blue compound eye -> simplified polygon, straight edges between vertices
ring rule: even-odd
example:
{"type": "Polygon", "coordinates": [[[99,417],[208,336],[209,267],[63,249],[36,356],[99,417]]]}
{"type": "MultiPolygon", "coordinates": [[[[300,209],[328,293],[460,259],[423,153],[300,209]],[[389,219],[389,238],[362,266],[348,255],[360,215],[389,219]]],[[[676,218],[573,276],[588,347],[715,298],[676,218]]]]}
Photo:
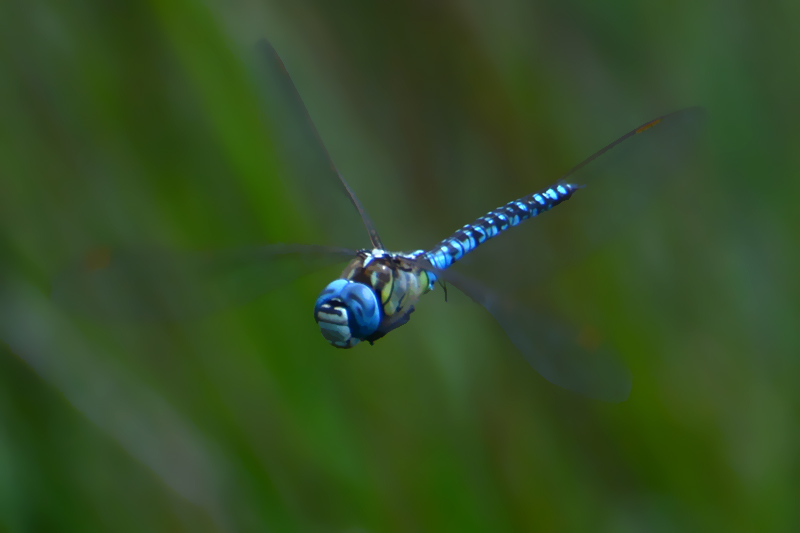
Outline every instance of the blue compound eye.
{"type": "Polygon", "coordinates": [[[332,345],[343,348],[348,348],[353,346],[376,331],[381,319],[380,308],[377,298],[373,290],[363,284],[340,279],[330,283],[322,292],[316,301],[314,313],[322,335],[332,345]]]}
{"type": "Polygon", "coordinates": [[[317,315],[322,305],[327,303],[333,299],[337,299],[341,300],[341,293],[343,288],[351,282],[343,279],[337,279],[327,285],[320,294],[315,303],[315,316],[317,315]]]}
{"type": "Polygon", "coordinates": [[[348,311],[349,325],[353,336],[362,339],[370,335],[376,331],[380,322],[380,308],[374,291],[367,286],[361,283],[349,283],[341,290],[341,298],[348,311]]]}

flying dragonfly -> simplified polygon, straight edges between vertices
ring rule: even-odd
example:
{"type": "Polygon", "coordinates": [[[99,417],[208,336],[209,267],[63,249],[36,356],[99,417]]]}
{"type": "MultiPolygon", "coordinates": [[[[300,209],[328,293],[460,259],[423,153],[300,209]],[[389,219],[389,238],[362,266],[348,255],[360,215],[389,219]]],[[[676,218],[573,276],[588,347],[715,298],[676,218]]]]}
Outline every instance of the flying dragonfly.
{"type": "Polygon", "coordinates": [[[115,255],[99,254],[86,263],[65,271],[54,281],[52,298],[63,306],[97,316],[114,316],[121,286],[137,287],[122,315],[128,317],[159,319],[183,319],[188,314],[202,314],[256,297],[301,276],[328,265],[349,261],[339,277],[322,289],[312,312],[323,338],[334,347],[346,349],[365,341],[371,344],[408,322],[421,297],[439,284],[450,283],[482,306],[494,317],[529,364],[548,381],[586,396],[608,401],[623,401],[631,390],[631,374],[608,350],[583,347],[572,329],[535,310],[496,293],[478,281],[451,269],[454,264],[489,240],[583,193],[586,168],[595,167],[599,158],[621,144],[631,146],[629,139],[652,137],[652,145],[694,130],[703,114],[701,108],[689,108],[662,116],[636,127],[579,163],[549,186],[498,207],[461,228],[431,248],[404,253],[387,250],[365,208],[333,162],[279,56],[265,39],[257,44],[258,58],[302,113],[332,177],[347,196],[366,231],[370,247],[358,250],[317,245],[267,245],[217,253],[171,254],[139,250],[115,255]],[[216,301],[192,301],[191,283],[205,286],[221,297],[216,301]],[[180,292],[176,279],[186,282],[189,288],[180,292]]]}

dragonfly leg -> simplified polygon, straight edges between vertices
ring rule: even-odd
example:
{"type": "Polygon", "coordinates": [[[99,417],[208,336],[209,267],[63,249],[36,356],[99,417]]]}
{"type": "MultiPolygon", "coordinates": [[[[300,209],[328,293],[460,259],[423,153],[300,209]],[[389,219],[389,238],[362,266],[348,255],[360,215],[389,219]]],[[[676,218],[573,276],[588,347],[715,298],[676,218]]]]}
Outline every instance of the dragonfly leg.
{"type": "Polygon", "coordinates": [[[393,317],[388,321],[380,326],[376,332],[363,340],[365,340],[372,344],[393,330],[407,323],[410,319],[410,314],[416,309],[412,305],[407,311],[395,318],[393,317]]]}

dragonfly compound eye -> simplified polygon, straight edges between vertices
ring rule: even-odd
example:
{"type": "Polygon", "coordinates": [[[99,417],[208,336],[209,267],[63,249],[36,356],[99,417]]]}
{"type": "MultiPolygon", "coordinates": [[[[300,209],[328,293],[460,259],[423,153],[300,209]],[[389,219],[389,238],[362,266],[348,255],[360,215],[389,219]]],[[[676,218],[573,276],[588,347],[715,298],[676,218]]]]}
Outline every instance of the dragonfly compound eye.
{"type": "Polygon", "coordinates": [[[380,306],[374,291],[365,284],[339,279],[329,284],[322,292],[316,301],[314,315],[323,336],[328,342],[337,347],[348,348],[353,346],[376,331],[380,322],[380,306]]]}

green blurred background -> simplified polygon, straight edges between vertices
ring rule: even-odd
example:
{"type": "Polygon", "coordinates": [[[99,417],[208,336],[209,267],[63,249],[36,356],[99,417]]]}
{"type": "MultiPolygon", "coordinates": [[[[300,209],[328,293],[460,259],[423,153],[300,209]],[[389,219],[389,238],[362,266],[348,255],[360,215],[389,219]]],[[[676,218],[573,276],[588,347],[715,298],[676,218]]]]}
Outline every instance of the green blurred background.
{"type": "Polygon", "coordinates": [[[800,3],[786,2],[495,1],[389,2],[298,0],[290,2],[119,2],[6,0],[0,6],[0,451],[0,523],[5,531],[792,531],[800,530],[798,262],[800,105],[800,3]],[[621,405],[592,401],[553,386],[529,368],[486,312],[463,297],[426,296],[410,323],[373,346],[338,352],[323,342],[312,319],[313,300],[338,269],[323,270],[240,307],[193,322],[168,324],[104,323],[70,315],[48,301],[51,279],[71,263],[96,248],[150,245],[197,251],[273,242],[322,242],[327,237],[285,172],[290,158],[275,146],[283,131],[261,119],[246,56],[262,36],[282,55],[332,155],[394,250],[428,246],[486,210],[547,184],[585,156],[637,124],[687,105],[703,105],[710,115],[700,157],[604,246],[540,284],[542,298],[571,323],[592,328],[618,351],[635,376],[631,398],[621,405]]]}

